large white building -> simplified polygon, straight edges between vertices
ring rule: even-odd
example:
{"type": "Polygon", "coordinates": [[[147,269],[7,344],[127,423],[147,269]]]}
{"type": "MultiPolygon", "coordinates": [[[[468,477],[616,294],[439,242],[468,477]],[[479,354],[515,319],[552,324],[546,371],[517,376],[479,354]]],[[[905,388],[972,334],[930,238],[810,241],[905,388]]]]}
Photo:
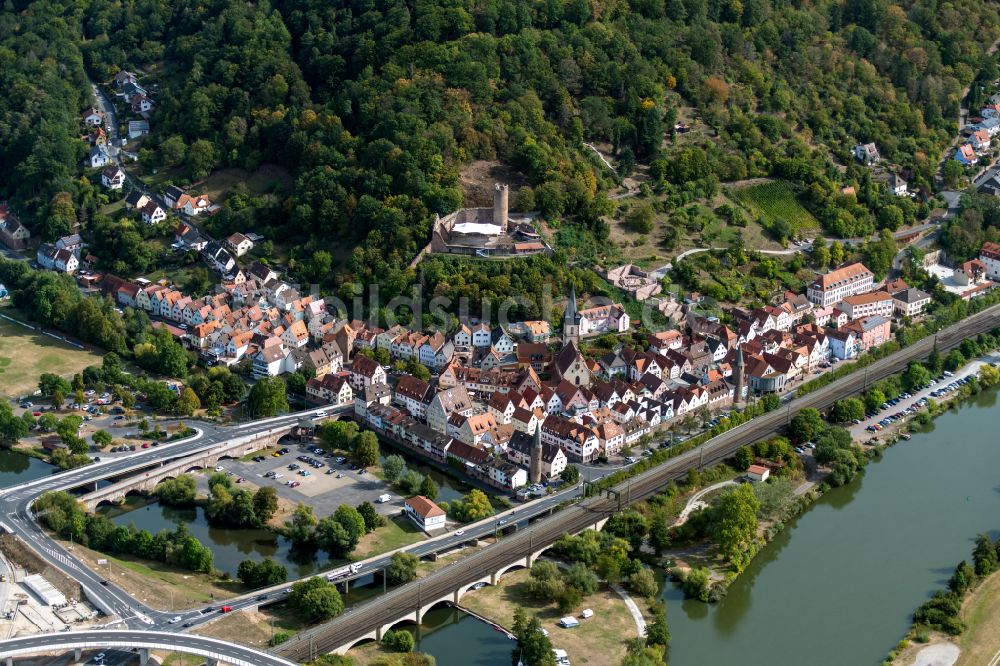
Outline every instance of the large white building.
{"type": "Polygon", "coordinates": [[[837,304],[846,297],[871,291],[874,283],[874,274],[861,263],[852,263],[832,271],[816,279],[807,289],[807,296],[808,300],[821,307],[837,304]]]}
{"type": "Polygon", "coordinates": [[[992,280],[1000,280],[1000,244],[989,242],[983,244],[980,253],[979,258],[987,268],[987,277],[992,280]]]}

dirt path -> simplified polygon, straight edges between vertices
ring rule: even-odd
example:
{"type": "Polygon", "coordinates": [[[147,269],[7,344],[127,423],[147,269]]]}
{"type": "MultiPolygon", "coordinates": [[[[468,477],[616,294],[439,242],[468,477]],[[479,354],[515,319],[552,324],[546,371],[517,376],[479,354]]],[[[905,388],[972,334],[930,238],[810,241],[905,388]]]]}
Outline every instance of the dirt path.
{"type": "Polygon", "coordinates": [[[697,492],[691,497],[673,525],[674,527],[682,525],[694,511],[707,506],[706,502],[701,501],[704,496],[716,490],[730,486],[736,485],[736,481],[728,480],[707,487],[697,492]]]}

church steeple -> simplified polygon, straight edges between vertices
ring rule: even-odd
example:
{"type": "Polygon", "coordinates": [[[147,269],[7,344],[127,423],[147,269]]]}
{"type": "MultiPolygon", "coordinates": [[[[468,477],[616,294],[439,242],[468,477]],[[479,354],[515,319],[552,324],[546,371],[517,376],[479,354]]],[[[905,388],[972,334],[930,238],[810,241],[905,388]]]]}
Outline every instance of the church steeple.
{"type": "Polygon", "coordinates": [[[541,430],[540,422],[535,428],[532,447],[530,455],[530,480],[533,485],[541,482],[542,470],[542,453],[541,430]]]}
{"type": "Polygon", "coordinates": [[[563,346],[567,345],[571,343],[575,344],[579,342],[579,332],[580,316],[577,308],[575,287],[571,281],[569,287],[568,301],[564,312],[563,327],[563,346]]]}
{"type": "Polygon", "coordinates": [[[734,365],[733,372],[735,376],[734,397],[734,404],[741,404],[744,402],[745,380],[745,369],[742,348],[738,343],[737,348],[737,352],[734,365]]]}

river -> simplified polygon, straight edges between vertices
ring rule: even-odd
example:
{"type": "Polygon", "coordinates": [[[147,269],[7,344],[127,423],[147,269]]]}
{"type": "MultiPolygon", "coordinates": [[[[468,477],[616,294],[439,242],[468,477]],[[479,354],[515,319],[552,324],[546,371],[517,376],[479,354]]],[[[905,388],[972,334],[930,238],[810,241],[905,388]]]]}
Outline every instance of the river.
{"type": "MultiPolygon", "coordinates": [[[[853,483],[827,493],[762,550],[720,603],[711,605],[686,600],[675,586],[668,583],[664,590],[672,639],[669,662],[673,666],[694,666],[737,663],[749,666],[865,666],[876,666],[907,631],[912,611],[935,591],[943,587],[959,560],[969,559],[975,536],[984,531],[995,537],[1000,526],[1000,440],[995,433],[1000,417],[996,391],[990,391],[941,416],[923,431],[887,450],[882,460],[871,463],[853,483]]],[[[462,666],[479,650],[489,650],[495,661],[478,663],[505,664],[510,647],[505,638],[470,617],[459,624],[447,625],[423,639],[421,649],[435,655],[439,666],[462,666]]],[[[572,645],[565,645],[573,662],[572,645]]]]}
{"type": "Polygon", "coordinates": [[[18,452],[0,448],[0,489],[34,480],[58,471],[56,467],[41,460],[18,452]]]}

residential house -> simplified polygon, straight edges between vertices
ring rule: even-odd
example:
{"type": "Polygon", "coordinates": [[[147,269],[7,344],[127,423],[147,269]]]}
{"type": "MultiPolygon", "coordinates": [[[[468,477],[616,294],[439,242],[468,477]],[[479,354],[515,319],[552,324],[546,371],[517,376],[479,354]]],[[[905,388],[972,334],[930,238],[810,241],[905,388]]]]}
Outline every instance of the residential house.
{"type": "Polygon", "coordinates": [[[343,374],[326,374],[321,378],[315,377],[309,380],[306,385],[307,397],[317,403],[322,404],[346,404],[353,401],[354,395],[349,381],[349,377],[343,374]]]}
{"type": "Polygon", "coordinates": [[[358,391],[354,391],[354,403],[355,401],[354,413],[359,419],[364,417],[369,411],[377,406],[390,406],[392,396],[392,392],[390,388],[387,384],[382,383],[380,384],[372,384],[358,391]]]}
{"type": "Polygon", "coordinates": [[[542,320],[531,320],[520,322],[517,326],[522,338],[531,343],[548,343],[551,333],[549,322],[542,320]]]}
{"type": "Polygon", "coordinates": [[[25,249],[27,240],[30,238],[30,233],[27,228],[22,225],[17,217],[6,202],[0,202],[0,241],[9,248],[15,250],[25,249]]]}
{"type": "Polygon", "coordinates": [[[582,424],[553,415],[546,418],[540,426],[542,443],[552,444],[561,447],[569,458],[578,462],[588,463],[592,461],[600,454],[600,443],[596,434],[591,428],[582,424]]]}
{"type": "Polygon", "coordinates": [[[71,274],[75,272],[79,266],[79,262],[77,256],[72,251],[58,248],[53,244],[45,243],[38,247],[36,254],[36,259],[39,265],[47,269],[59,272],[71,274]]]}
{"type": "Polygon", "coordinates": [[[515,348],[515,343],[512,337],[504,330],[502,326],[499,326],[491,332],[491,342],[490,346],[497,354],[501,356],[509,354],[513,352],[515,348]]]}
{"type": "Polygon", "coordinates": [[[880,291],[848,296],[838,303],[837,307],[848,315],[851,320],[876,315],[888,317],[892,315],[894,308],[892,296],[888,293],[880,291]]]}
{"type": "Polygon", "coordinates": [[[966,142],[957,149],[954,155],[954,159],[965,166],[968,166],[976,163],[978,159],[976,152],[972,144],[966,142]]]}
{"type": "Polygon", "coordinates": [[[498,460],[493,460],[487,467],[488,477],[491,483],[505,490],[512,491],[527,485],[528,481],[528,475],[526,470],[511,463],[498,460]]]}
{"type": "Polygon", "coordinates": [[[88,155],[87,162],[90,168],[101,168],[110,164],[112,160],[110,155],[107,149],[104,145],[96,144],[91,149],[88,155]]]}
{"type": "Polygon", "coordinates": [[[482,348],[491,346],[492,339],[491,326],[487,323],[479,323],[471,326],[472,336],[472,346],[482,348]]]}
{"type": "Polygon", "coordinates": [[[861,351],[866,351],[883,344],[891,339],[890,333],[891,323],[889,318],[882,316],[871,316],[849,322],[845,327],[846,330],[854,331],[858,337],[861,351]]]}
{"type": "Polygon", "coordinates": [[[579,336],[597,335],[607,333],[622,333],[628,330],[630,325],[630,319],[628,315],[620,304],[616,303],[584,309],[578,311],[579,320],[579,336]]]}
{"type": "Polygon", "coordinates": [[[123,90],[127,83],[137,83],[137,76],[133,73],[126,70],[121,70],[114,76],[113,82],[116,88],[120,90],[123,90]]]}
{"type": "Polygon", "coordinates": [[[80,252],[85,245],[80,235],[75,233],[59,238],[54,244],[57,249],[63,249],[75,253],[79,258],[80,252]]]}
{"type": "Polygon", "coordinates": [[[354,359],[351,369],[351,383],[355,391],[360,391],[373,384],[385,384],[387,380],[386,372],[376,361],[365,356],[358,355],[354,359]]]}
{"type": "Polygon", "coordinates": [[[149,197],[139,190],[134,190],[125,197],[125,207],[129,210],[137,210],[141,211],[151,200],[149,197]]]}
{"type": "Polygon", "coordinates": [[[954,270],[953,277],[957,283],[964,285],[976,285],[983,281],[987,278],[987,267],[985,263],[977,258],[963,263],[954,270]]]}
{"type": "Polygon", "coordinates": [[[413,376],[408,375],[400,378],[395,388],[393,402],[403,407],[416,419],[424,419],[427,407],[433,397],[430,385],[426,382],[413,376]]]}
{"type": "Polygon", "coordinates": [[[472,346],[472,336],[471,329],[463,323],[461,323],[452,336],[452,341],[456,349],[464,351],[468,349],[472,346]]]}
{"type": "Polygon", "coordinates": [[[154,105],[153,101],[147,96],[141,93],[134,94],[130,101],[131,108],[134,113],[145,116],[148,113],[153,109],[154,105]]]}
{"type": "Polygon", "coordinates": [[[970,138],[970,142],[976,153],[981,155],[989,152],[991,144],[991,138],[988,132],[982,128],[978,130],[974,131],[970,138]]]}
{"type": "Polygon", "coordinates": [[[234,253],[237,257],[241,257],[251,250],[254,246],[253,241],[241,233],[234,233],[227,238],[225,243],[229,250],[234,253]]]}
{"type": "Polygon", "coordinates": [[[930,295],[918,289],[913,288],[909,288],[904,290],[897,292],[892,296],[895,312],[901,317],[915,317],[922,313],[925,307],[930,303],[931,299],[930,295]]]}
{"type": "Polygon", "coordinates": [[[982,247],[979,254],[979,259],[986,268],[986,276],[991,280],[1000,281],[1000,244],[991,242],[985,242],[982,247]]]}
{"type": "Polygon", "coordinates": [[[306,346],[310,340],[307,328],[303,320],[297,320],[287,327],[280,337],[284,345],[291,349],[300,349],[306,346]]]}
{"type": "Polygon", "coordinates": [[[101,181],[104,188],[111,190],[119,190],[123,188],[126,179],[125,174],[119,167],[113,165],[103,169],[101,176],[101,181]]]}
{"type": "Polygon", "coordinates": [[[466,416],[472,415],[475,406],[465,387],[460,384],[451,388],[436,392],[427,407],[425,415],[428,426],[439,432],[446,433],[448,420],[453,413],[460,413],[466,416]]]}
{"type": "Polygon", "coordinates": [[[868,143],[866,144],[859,144],[854,147],[853,153],[856,159],[869,167],[881,159],[875,143],[868,143]]]}
{"type": "Polygon", "coordinates": [[[81,115],[83,122],[87,125],[96,127],[102,125],[104,121],[104,113],[94,106],[85,110],[81,115]]]}
{"type": "Polygon", "coordinates": [[[146,225],[155,225],[165,220],[167,216],[166,211],[158,205],[155,201],[150,200],[141,208],[142,220],[146,225]]]}
{"type": "Polygon", "coordinates": [[[148,120],[129,120],[127,126],[127,135],[129,139],[135,139],[150,134],[150,125],[148,120]]]}
{"type": "Polygon", "coordinates": [[[190,216],[197,216],[203,213],[211,213],[217,211],[219,207],[211,202],[207,196],[203,195],[189,195],[185,193],[180,196],[176,201],[174,205],[175,209],[184,214],[190,216]]]}
{"type": "Polygon", "coordinates": [[[446,513],[432,501],[423,496],[417,495],[404,501],[404,512],[422,531],[427,532],[444,529],[446,525],[446,513]]]}
{"type": "Polygon", "coordinates": [[[252,357],[252,375],[258,379],[269,376],[276,376],[283,373],[288,351],[282,346],[280,338],[270,337],[264,341],[263,347],[252,357]]]}
{"type": "Polygon", "coordinates": [[[449,417],[447,424],[447,434],[452,437],[471,446],[479,446],[491,432],[497,429],[498,425],[492,414],[488,413],[475,414],[467,416],[458,412],[453,412],[449,417]]]}
{"type": "Polygon", "coordinates": [[[827,336],[830,342],[830,350],[833,357],[840,360],[847,360],[856,357],[860,350],[860,345],[857,334],[853,331],[845,328],[839,328],[835,329],[828,329],[827,336]]]}

